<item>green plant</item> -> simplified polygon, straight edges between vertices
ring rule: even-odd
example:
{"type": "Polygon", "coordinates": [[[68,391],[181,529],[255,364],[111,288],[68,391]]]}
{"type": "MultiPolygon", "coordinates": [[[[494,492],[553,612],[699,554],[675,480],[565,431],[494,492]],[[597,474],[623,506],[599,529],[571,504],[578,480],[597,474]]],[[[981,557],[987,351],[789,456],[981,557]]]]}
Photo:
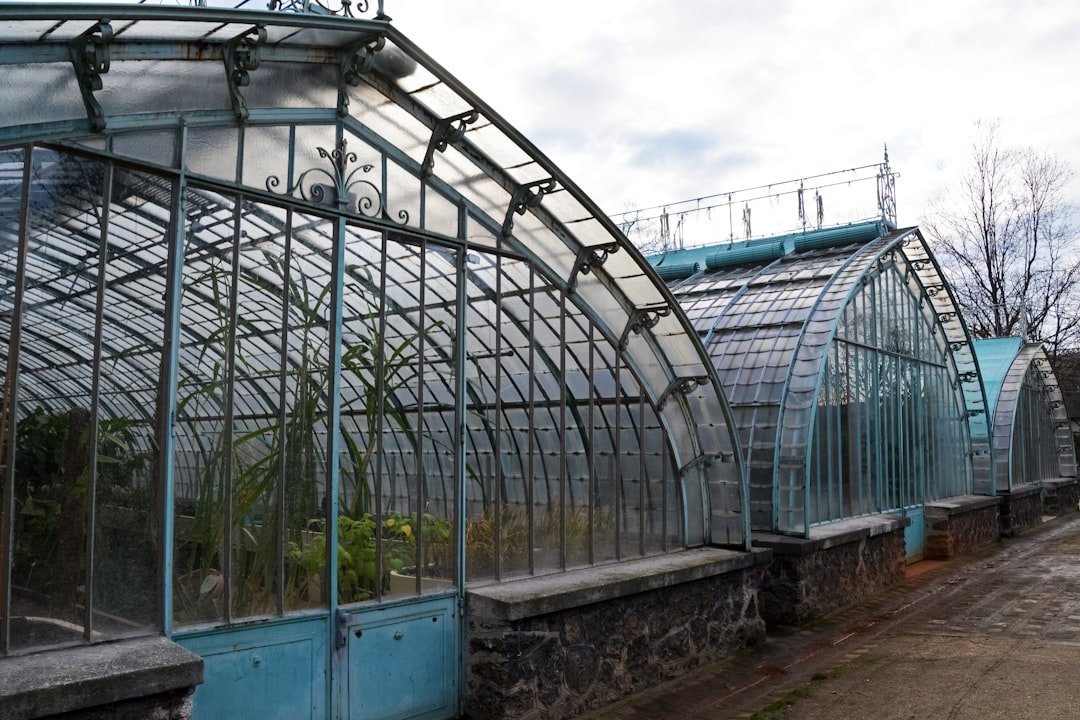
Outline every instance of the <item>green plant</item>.
{"type": "MultiPolygon", "coordinates": [[[[187,530],[179,547],[178,573],[194,582],[218,569],[222,553],[234,553],[235,610],[242,613],[271,611],[282,549],[288,561],[287,593],[295,598],[308,595],[310,579],[324,575],[326,503],[325,483],[330,380],[330,334],[325,331],[333,284],[291,270],[279,255],[254,245],[244,249],[258,254],[258,272],[243,272],[239,281],[285,299],[290,356],[297,360],[286,368],[289,404],[284,414],[272,407],[262,414],[246,412],[244,421],[227,428],[204,419],[224,416],[230,375],[237,384],[266,374],[262,366],[248,361],[244,337],[266,334],[254,319],[230,312],[232,272],[228,252],[211,251],[204,259],[206,268],[187,282],[200,288],[213,315],[198,360],[181,383],[177,416],[190,425],[193,440],[201,443],[192,521],[182,524],[187,530]],[[288,537],[283,549],[276,534],[282,512],[288,537]],[[223,547],[227,522],[233,526],[233,548],[223,547]],[[284,482],[283,504],[275,490],[284,482]]],[[[370,302],[369,311],[349,319],[341,359],[342,386],[352,390],[343,398],[339,431],[343,450],[339,470],[339,540],[342,595],[357,599],[375,589],[374,562],[366,539],[377,535],[371,524],[372,490],[369,475],[380,438],[389,428],[404,438],[405,446],[417,447],[410,412],[404,405],[418,376],[416,346],[422,337],[438,332],[445,324],[439,321],[389,341],[384,337],[378,302],[370,302]]],[[[374,298],[378,289],[366,268],[346,267],[346,275],[374,298]]],[[[390,526],[378,532],[392,551],[400,541],[390,526]]],[[[207,612],[181,600],[176,606],[197,620],[207,612]]],[[[384,553],[387,568],[397,564],[396,552],[384,553]]]]}
{"type": "MultiPolygon", "coordinates": [[[[400,572],[416,562],[417,527],[426,547],[449,546],[450,526],[446,520],[430,514],[422,515],[422,525],[416,514],[408,516],[390,512],[379,522],[368,512],[357,518],[342,515],[338,519],[338,601],[343,603],[363,601],[374,597],[377,587],[385,592],[390,572],[400,572]],[[381,544],[382,555],[381,569],[377,560],[381,544]]],[[[323,522],[317,520],[310,525],[314,531],[305,545],[292,540],[288,544],[287,555],[292,565],[290,588],[294,595],[310,590],[312,580],[321,581],[321,571],[326,552],[326,541],[323,522]]]]}
{"type": "Polygon", "coordinates": [[[39,406],[18,421],[15,448],[16,547],[13,582],[49,599],[62,610],[73,609],[85,562],[85,539],[88,535],[86,507],[89,501],[91,470],[95,470],[97,504],[120,501],[132,507],[141,493],[134,479],[144,468],[148,454],[133,451],[134,422],[126,418],[99,418],[97,425],[97,446],[95,452],[90,451],[91,433],[94,429],[90,413],[84,407],[55,412],[39,406]]]}

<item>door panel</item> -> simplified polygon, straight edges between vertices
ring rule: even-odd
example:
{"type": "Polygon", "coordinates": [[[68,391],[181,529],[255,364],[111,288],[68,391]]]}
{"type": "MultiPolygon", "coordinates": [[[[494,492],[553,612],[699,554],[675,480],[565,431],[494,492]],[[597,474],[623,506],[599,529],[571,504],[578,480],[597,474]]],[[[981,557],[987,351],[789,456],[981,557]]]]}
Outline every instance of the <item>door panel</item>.
{"type": "Polygon", "coordinates": [[[905,540],[906,558],[909,563],[922,559],[925,551],[925,521],[924,510],[922,506],[908,508],[904,511],[911,524],[905,530],[905,540]]]}
{"type": "Polygon", "coordinates": [[[328,626],[325,617],[287,621],[278,624],[262,624],[232,629],[197,632],[174,638],[176,642],[204,658],[204,683],[197,687],[194,697],[194,716],[201,719],[268,718],[290,718],[320,720],[327,717],[328,626]]]}
{"type": "Polygon", "coordinates": [[[348,650],[346,654],[349,703],[353,719],[402,720],[406,718],[421,720],[455,717],[457,708],[458,628],[455,595],[440,598],[365,610],[350,615],[347,638],[348,650]]]}

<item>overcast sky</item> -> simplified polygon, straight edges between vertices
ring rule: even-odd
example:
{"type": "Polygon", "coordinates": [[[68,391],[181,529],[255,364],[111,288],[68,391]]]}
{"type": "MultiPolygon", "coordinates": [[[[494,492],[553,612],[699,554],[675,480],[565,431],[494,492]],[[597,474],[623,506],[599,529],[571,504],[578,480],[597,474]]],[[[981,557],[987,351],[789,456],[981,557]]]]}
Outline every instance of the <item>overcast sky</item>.
{"type": "MultiPolygon", "coordinates": [[[[395,26],[517,128],[611,215],[879,163],[886,143],[896,180],[899,225],[917,225],[931,200],[942,197],[967,160],[976,121],[997,122],[1002,143],[1052,152],[1080,172],[1080,3],[1075,0],[908,0],[887,3],[862,0],[581,0],[577,2],[516,2],[512,0],[382,0],[395,26]]],[[[265,0],[208,0],[211,5],[266,7],[265,0]]],[[[842,187],[823,190],[827,208],[835,209],[842,187]]],[[[1073,182],[1066,202],[1080,206],[1080,179],[1073,182]]],[[[144,0],[151,4],[186,4],[191,0],[144,0]]],[[[764,229],[755,209],[754,235],[764,229]]],[[[342,0],[321,0],[338,8],[342,0]]]]}
{"type": "Polygon", "coordinates": [[[910,0],[888,3],[847,0],[684,0],[680,2],[509,2],[505,0],[384,0],[394,25],[520,130],[610,214],[879,162],[887,142],[892,168],[900,174],[897,187],[899,224],[917,224],[925,206],[959,171],[977,120],[999,121],[1003,141],[1054,151],[1078,170],[1080,152],[1080,3],[1070,0],[1023,3],[1013,0],[910,0]]]}

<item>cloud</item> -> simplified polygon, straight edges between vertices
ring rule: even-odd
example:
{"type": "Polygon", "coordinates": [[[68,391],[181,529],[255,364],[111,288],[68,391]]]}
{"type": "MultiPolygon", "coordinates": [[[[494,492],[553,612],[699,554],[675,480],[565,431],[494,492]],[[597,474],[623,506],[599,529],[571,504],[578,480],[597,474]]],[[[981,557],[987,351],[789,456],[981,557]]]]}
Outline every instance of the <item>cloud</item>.
{"type": "Polygon", "coordinates": [[[911,0],[903,3],[869,4],[856,0],[821,0],[817,2],[695,1],[661,4],[640,1],[528,7],[492,0],[459,0],[455,3],[396,3],[390,11],[396,25],[513,123],[605,208],[642,207],[879,162],[886,142],[899,180],[901,222],[916,222],[923,205],[947,182],[967,146],[976,118],[999,118],[1007,141],[1044,148],[1080,164],[1080,95],[1073,90],[1080,57],[1080,5],[1073,0],[1045,0],[1036,8],[1007,0],[911,0]]]}

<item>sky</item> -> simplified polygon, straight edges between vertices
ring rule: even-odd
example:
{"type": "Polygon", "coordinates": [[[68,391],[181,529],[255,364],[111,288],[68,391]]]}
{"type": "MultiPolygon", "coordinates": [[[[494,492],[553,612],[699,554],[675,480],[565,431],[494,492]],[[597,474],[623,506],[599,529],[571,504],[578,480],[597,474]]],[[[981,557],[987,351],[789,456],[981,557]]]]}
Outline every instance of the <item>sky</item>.
{"type": "MultiPolygon", "coordinates": [[[[895,180],[898,225],[918,225],[933,201],[947,199],[969,158],[976,122],[997,123],[1001,144],[1052,152],[1080,173],[1080,4],[1073,0],[907,0],[887,3],[862,0],[730,0],[515,2],[508,0],[382,0],[395,26],[531,141],[607,213],[655,217],[661,209],[709,208],[731,192],[767,185],[765,192],[736,196],[731,208],[690,213],[706,240],[740,230],[740,199],[754,198],[753,235],[770,234],[764,214],[776,214],[776,232],[798,221],[793,185],[776,185],[807,177],[807,216],[813,219],[813,191],[820,189],[829,225],[869,216],[858,203],[877,204],[874,182],[845,186],[849,169],[881,164],[886,146],[895,180]]],[[[210,5],[266,8],[265,0],[208,0],[210,5]]],[[[1072,181],[1065,202],[1080,207],[1080,180],[1072,181]]],[[[149,4],[188,4],[189,0],[143,0],[149,4]]],[[[317,0],[338,8],[343,0],[317,0]]]]}
{"type": "MultiPolygon", "coordinates": [[[[885,145],[897,180],[898,224],[917,225],[931,199],[943,197],[967,160],[976,121],[998,122],[1001,142],[1053,152],[1080,171],[1080,2],[1051,0],[1028,4],[1010,0],[913,0],[887,3],[846,0],[713,0],[519,3],[502,0],[384,0],[394,25],[524,134],[608,214],[650,208],[684,200],[880,163],[885,145]]],[[[1080,183],[1070,185],[1070,202],[1080,202],[1080,183]]]]}

